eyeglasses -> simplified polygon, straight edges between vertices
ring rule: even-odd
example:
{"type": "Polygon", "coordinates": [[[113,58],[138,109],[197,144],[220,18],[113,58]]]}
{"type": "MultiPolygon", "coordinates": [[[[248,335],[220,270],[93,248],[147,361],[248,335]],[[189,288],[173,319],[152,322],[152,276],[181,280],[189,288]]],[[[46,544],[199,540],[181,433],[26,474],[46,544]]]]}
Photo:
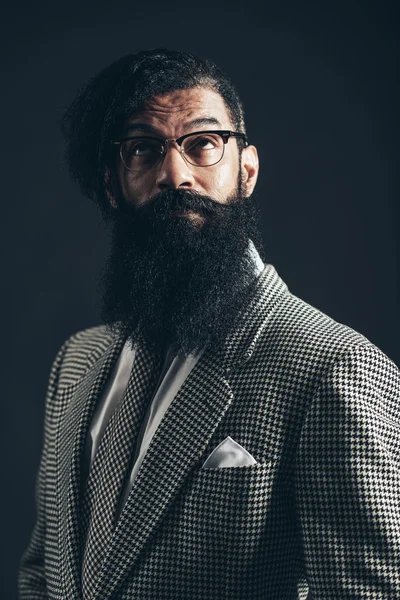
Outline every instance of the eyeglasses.
{"type": "Polygon", "coordinates": [[[243,139],[246,147],[248,144],[246,134],[227,130],[211,130],[191,133],[184,135],[177,139],[162,139],[154,137],[140,136],[125,137],[117,141],[112,141],[111,145],[120,145],[120,155],[122,162],[127,169],[133,171],[145,171],[156,167],[166,154],[169,143],[175,142],[181,155],[186,162],[197,167],[207,167],[217,164],[223,158],[225,146],[231,137],[243,139]]]}

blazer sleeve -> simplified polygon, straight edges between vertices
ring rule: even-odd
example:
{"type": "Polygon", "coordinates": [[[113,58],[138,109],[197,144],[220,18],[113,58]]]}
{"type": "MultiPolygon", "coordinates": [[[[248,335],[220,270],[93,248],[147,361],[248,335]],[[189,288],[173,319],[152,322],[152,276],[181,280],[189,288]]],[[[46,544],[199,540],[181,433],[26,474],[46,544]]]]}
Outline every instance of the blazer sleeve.
{"type": "Polygon", "coordinates": [[[46,461],[49,430],[51,420],[51,413],[57,389],[60,369],[69,340],[67,340],[61,347],[52,365],[50,373],[46,397],[43,444],[39,468],[37,475],[35,495],[36,503],[36,521],[29,544],[22,557],[20,563],[18,577],[18,583],[19,599],[24,600],[48,600],[44,564],[44,551],[46,526],[45,509],[46,461]]]}
{"type": "Polygon", "coordinates": [[[300,531],[304,552],[306,576],[314,600],[368,599],[379,600],[400,599],[400,373],[392,361],[371,343],[350,349],[336,360],[321,379],[302,428],[296,461],[296,498],[300,531]]]}

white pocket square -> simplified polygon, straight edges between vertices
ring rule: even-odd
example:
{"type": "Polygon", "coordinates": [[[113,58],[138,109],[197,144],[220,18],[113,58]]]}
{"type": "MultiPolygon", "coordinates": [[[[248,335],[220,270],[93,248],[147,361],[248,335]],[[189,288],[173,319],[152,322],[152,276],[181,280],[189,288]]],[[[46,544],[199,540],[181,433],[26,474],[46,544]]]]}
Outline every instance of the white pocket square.
{"type": "Polygon", "coordinates": [[[214,449],[203,464],[202,469],[211,468],[209,469],[233,467],[256,464],[256,461],[250,453],[238,443],[228,436],[214,449]]]}

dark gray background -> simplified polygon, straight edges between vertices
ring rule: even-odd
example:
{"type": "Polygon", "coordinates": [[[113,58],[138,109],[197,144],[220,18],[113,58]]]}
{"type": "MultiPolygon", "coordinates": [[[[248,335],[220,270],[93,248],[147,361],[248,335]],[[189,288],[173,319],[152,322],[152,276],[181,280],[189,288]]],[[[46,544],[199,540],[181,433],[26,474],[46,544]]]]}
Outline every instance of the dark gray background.
{"type": "Polygon", "coordinates": [[[14,598],[17,562],[27,543],[34,520],[34,482],[40,454],[44,400],[50,365],[61,343],[73,332],[99,323],[97,279],[107,253],[107,236],[97,211],[69,180],[63,161],[63,145],[57,122],[76,89],[88,78],[122,54],[160,46],[186,50],[214,59],[232,76],[245,103],[249,137],[259,150],[261,168],[255,196],[262,211],[267,260],[273,263],[291,291],[339,321],[359,330],[399,364],[400,360],[397,309],[397,217],[398,117],[399,91],[396,78],[398,63],[398,15],[395,2],[375,1],[269,3],[229,3],[225,9],[220,2],[140,3],[116,1],[103,6],[98,3],[14,3],[3,15],[1,37],[4,52],[1,57],[2,237],[3,276],[2,313],[5,393],[2,404],[2,512],[1,598],[14,598]]]}

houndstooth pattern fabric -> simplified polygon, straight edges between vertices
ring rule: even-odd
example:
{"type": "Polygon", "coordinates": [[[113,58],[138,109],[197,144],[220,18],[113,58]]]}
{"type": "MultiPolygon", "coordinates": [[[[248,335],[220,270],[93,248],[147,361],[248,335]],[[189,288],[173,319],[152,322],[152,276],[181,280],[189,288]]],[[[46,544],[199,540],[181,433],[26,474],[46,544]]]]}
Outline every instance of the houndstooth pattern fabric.
{"type": "MultiPolygon", "coordinates": [[[[172,402],[154,436],[107,547],[92,598],[98,600],[268,600],[394,600],[400,598],[400,375],[392,361],[359,333],[335,321],[290,293],[272,265],[267,265],[252,289],[234,328],[221,349],[207,348],[172,402]],[[228,435],[250,452],[257,464],[206,470],[201,468],[208,456],[228,435]]],[[[37,482],[37,522],[20,567],[19,586],[21,600],[82,600],[79,552],[82,529],[79,508],[81,501],[81,462],[84,440],[94,408],[124,343],[101,326],[75,333],[63,344],[52,367],[47,395],[43,450],[37,482]]]]}
{"type": "Polygon", "coordinates": [[[82,528],[82,537],[85,544],[82,579],[83,599],[90,599],[94,591],[99,570],[110,538],[114,530],[118,514],[118,506],[123,484],[128,473],[128,468],[134,449],[134,445],[149,402],[162,367],[161,355],[157,355],[149,351],[143,339],[138,346],[128,384],[122,399],[112,416],[107,426],[98,449],[85,489],[81,522],[82,528]]]}

